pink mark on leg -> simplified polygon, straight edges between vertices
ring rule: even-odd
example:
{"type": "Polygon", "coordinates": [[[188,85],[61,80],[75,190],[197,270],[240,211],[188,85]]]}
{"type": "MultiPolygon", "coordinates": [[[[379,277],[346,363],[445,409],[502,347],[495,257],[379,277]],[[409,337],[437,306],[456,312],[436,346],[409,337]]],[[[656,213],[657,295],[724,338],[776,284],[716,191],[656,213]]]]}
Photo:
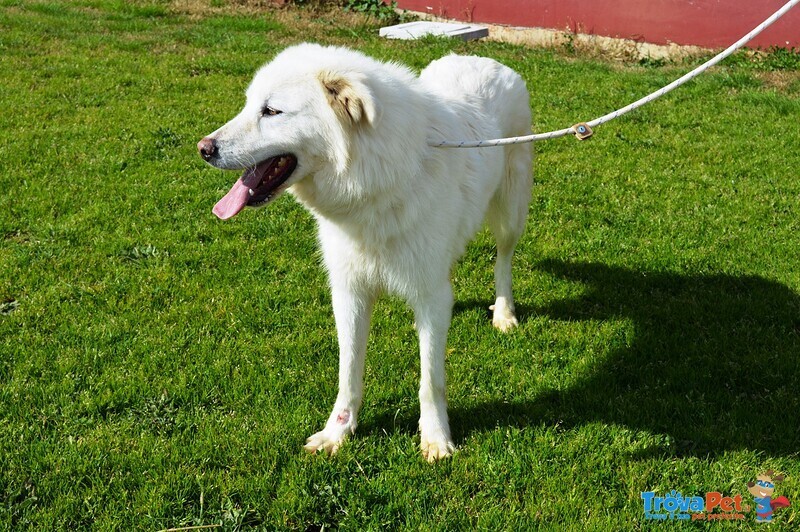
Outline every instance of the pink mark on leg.
{"type": "Polygon", "coordinates": [[[347,424],[349,422],[351,414],[349,410],[344,410],[340,413],[339,413],[336,419],[337,423],[343,425],[347,424]]]}

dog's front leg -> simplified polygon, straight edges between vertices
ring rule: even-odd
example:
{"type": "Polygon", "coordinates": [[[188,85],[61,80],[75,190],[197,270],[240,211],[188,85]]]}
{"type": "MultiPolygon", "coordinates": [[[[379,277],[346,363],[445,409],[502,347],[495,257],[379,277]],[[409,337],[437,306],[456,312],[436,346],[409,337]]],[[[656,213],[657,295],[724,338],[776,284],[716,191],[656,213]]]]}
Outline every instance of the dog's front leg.
{"type": "Polygon", "coordinates": [[[332,290],[332,300],[338,338],[340,355],[339,378],[339,391],[334,407],[324,429],[308,438],[304,447],[308,452],[313,453],[322,450],[327,454],[334,454],[347,437],[355,431],[357,424],[357,415],[362,402],[365,353],[372,309],[375,299],[374,294],[361,292],[347,288],[334,286],[332,290]]]}
{"type": "Polygon", "coordinates": [[[454,445],[451,439],[447,410],[445,383],[445,354],[447,335],[452,315],[453,297],[449,280],[436,291],[419,298],[413,303],[420,344],[421,376],[419,396],[420,400],[420,419],[419,423],[421,440],[420,448],[425,459],[430,462],[450,456],[454,450],[454,445]]]}

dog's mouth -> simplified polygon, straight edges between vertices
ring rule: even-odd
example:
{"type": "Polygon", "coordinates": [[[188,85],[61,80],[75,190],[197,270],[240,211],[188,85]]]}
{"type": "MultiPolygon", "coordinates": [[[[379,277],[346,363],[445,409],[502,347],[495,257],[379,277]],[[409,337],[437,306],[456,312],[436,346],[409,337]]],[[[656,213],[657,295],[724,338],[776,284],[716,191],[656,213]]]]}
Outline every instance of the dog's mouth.
{"type": "Polygon", "coordinates": [[[258,207],[267,204],[278,196],[285,190],[283,186],[297,167],[297,158],[290,154],[284,154],[266,160],[252,167],[246,169],[242,176],[231,189],[213,208],[213,213],[222,220],[226,220],[236,215],[247,206],[258,207]]]}

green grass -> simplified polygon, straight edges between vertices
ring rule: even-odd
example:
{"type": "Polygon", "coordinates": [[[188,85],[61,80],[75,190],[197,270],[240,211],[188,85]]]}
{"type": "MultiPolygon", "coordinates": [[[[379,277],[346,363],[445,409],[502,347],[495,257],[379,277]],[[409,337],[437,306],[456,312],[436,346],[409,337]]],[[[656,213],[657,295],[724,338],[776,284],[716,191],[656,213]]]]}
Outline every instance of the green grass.
{"type": "MultiPolygon", "coordinates": [[[[252,72],[283,46],[305,40],[344,44],[419,68],[450,51],[492,56],[518,70],[530,85],[537,130],[555,129],[603,114],[664,85],[687,69],[684,65],[642,66],[598,62],[556,50],[533,50],[491,42],[394,42],[377,39],[374,23],[341,13],[321,10],[227,8],[220,2],[133,3],[102,0],[32,2],[0,1],[0,452],[0,529],[154,529],[205,524],[299,530],[405,528],[431,530],[544,528],[602,530],[648,529],[639,492],[745,495],[747,483],[769,467],[787,475],[776,491],[795,504],[776,513],[775,530],[797,526],[800,500],[800,265],[797,258],[800,229],[800,78],[797,57],[781,52],[755,65],[743,55],[632,115],[599,128],[591,141],[558,140],[537,144],[536,181],[527,229],[514,263],[521,326],[509,336],[494,332],[487,315],[492,296],[492,239],[482,231],[453,273],[457,303],[449,339],[448,380],[451,421],[459,452],[433,467],[420,458],[416,433],[418,364],[411,314],[401,301],[388,297],[377,306],[369,347],[365,403],[358,433],[333,459],[303,453],[304,438],[321,427],[335,396],[337,357],[334,325],[310,216],[289,197],[223,224],[209,210],[236,176],[208,168],[195,153],[195,142],[237,112],[252,72]]],[[[707,529],[756,528],[752,509],[743,523],[707,523],[707,529]]]]}

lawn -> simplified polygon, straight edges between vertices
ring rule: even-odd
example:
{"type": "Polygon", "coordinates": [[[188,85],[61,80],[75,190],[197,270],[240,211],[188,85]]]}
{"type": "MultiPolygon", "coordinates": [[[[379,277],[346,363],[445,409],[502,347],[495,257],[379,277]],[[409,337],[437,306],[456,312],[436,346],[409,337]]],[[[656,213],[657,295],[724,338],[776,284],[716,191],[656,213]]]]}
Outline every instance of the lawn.
{"type": "Polygon", "coordinates": [[[739,55],[661,100],[596,130],[589,142],[568,138],[538,143],[531,214],[514,263],[521,326],[506,336],[491,327],[493,242],[482,231],[453,272],[456,301],[448,348],[448,397],[457,453],[434,466],[421,459],[416,435],[418,358],[411,313],[399,299],[386,298],[377,306],[368,350],[365,400],[358,433],[334,458],[306,455],[301,446],[324,423],[336,393],[337,347],[328,291],[316,248],[313,219],[287,195],[265,210],[250,210],[223,224],[210,209],[238,176],[210,168],[196,154],[196,142],[239,111],[252,72],[284,46],[306,40],[347,45],[418,69],[451,51],[494,57],[519,71],[529,85],[537,132],[561,128],[620,107],[681,75],[692,64],[611,62],[568,49],[531,49],[493,42],[379,40],[376,22],[336,10],[254,8],[255,2],[180,0],[165,2],[0,0],[0,528],[27,530],[154,530],[211,524],[223,529],[506,529],[615,530],[650,529],[640,493],[742,496],[742,511],[713,510],[711,518],[743,516],[738,522],[672,523],[672,528],[755,529],[755,507],[746,485],[769,468],[787,477],[774,490],[794,503],[776,512],[773,529],[792,529],[800,523],[800,254],[800,61],[797,54],[739,55]]]}

